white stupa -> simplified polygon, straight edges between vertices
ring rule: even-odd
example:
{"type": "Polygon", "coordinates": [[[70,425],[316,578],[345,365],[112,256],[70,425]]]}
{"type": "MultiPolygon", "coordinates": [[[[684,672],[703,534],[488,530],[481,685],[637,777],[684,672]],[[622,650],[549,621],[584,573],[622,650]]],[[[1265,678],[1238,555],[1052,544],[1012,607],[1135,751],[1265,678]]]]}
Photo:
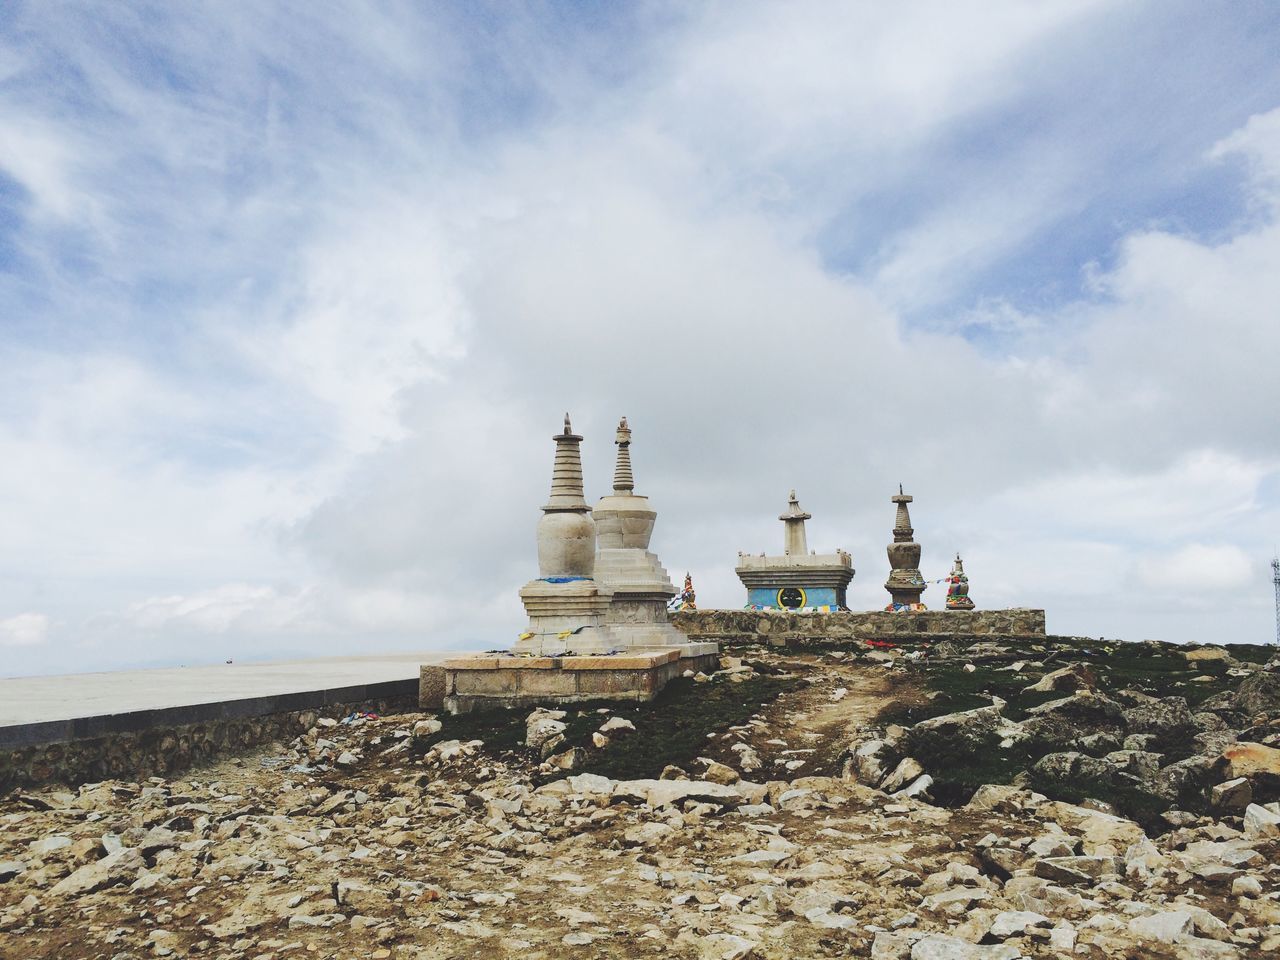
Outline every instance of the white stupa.
{"type": "Polygon", "coordinates": [[[590,654],[607,651],[615,645],[610,633],[603,626],[610,599],[594,578],[596,550],[596,529],[584,493],[579,445],[583,438],[573,433],[567,413],[563,433],[553,438],[557,444],[550,497],[537,526],[539,577],[520,589],[520,596],[529,616],[529,625],[513,647],[513,653],[544,655],[570,653],[590,654]]]}
{"type": "Polygon", "coordinates": [[[594,575],[602,593],[610,593],[612,597],[604,620],[618,647],[641,648],[684,646],[689,639],[668,621],[668,603],[677,592],[659,558],[648,549],[656,517],[647,497],[636,494],[630,457],[631,431],[625,417],[620,422],[616,432],[617,457],[612,494],[601,499],[593,510],[597,540],[597,550],[594,575]]]}

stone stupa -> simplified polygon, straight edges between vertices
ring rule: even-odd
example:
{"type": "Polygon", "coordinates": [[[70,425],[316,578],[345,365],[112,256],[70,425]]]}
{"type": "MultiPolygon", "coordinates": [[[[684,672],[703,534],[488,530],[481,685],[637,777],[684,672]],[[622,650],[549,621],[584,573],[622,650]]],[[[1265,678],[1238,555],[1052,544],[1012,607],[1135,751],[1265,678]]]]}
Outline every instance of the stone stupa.
{"type": "Polygon", "coordinates": [[[617,454],[612,494],[601,498],[593,511],[598,548],[595,561],[595,578],[600,590],[612,594],[605,620],[616,646],[627,648],[667,647],[687,644],[688,638],[668,621],[668,603],[677,592],[659,558],[648,549],[657,516],[646,497],[635,493],[630,455],[631,431],[624,416],[619,423],[616,434],[617,454]]]}
{"type": "Polygon", "coordinates": [[[525,585],[519,592],[530,621],[513,648],[513,653],[540,655],[571,653],[599,653],[615,645],[604,623],[610,599],[594,580],[597,536],[591,510],[584,498],[582,469],[579,445],[583,438],[574,434],[566,412],[563,433],[553,437],[556,443],[551,493],[537,526],[539,577],[525,585]]]}
{"type": "Polygon", "coordinates": [[[847,588],[855,573],[850,555],[839,548],[832,554],[811,553],[808,548],[805,522],[812,517],[800,507],[795,490],[791,490],[787,511],[778,517],[784,524],[784,551],[782,555],[752,555],[741,553],[735,571],[748,592],[748,607],[752,609],[785,611],[826,612],[845,610],[847,588]]]}
{"type": "Polygon", "coordinates": [[[893,529],[894,542],[886,547],[891,569],[885,588],[891,595],[891,603],[884,609],[897,612],[925,610],[920,598],[926,586],[919,569],[921,546],[913,540],[913,531],[907,505],[913,501],[913,497],[904,493],[900,484],[899,494],[890,498],[897,506],[895,525],[893,529]]]}
{"type": "Polygon", "coordinates": [[[563,432],[555,436],[556,452],[550,496],[537,526],[539,576],[520,589],[529,624],[509,650],[451,657],[438,665],[421,666],[419,704],[453,713],[595,700],[650,701],[672,680],[690,671],[711,673],[719,667],[719,647],[715,642],[693,642],[668,622],[666,604],[675,591],[657,558],[647,550],[655,516],[646,499],[634,493],[629,460],[629,431],[624,420],[618,431],[619,454],[613,494],[601,500],[594,517],[585,500],[579,444],[566,413],[563,432]]]}

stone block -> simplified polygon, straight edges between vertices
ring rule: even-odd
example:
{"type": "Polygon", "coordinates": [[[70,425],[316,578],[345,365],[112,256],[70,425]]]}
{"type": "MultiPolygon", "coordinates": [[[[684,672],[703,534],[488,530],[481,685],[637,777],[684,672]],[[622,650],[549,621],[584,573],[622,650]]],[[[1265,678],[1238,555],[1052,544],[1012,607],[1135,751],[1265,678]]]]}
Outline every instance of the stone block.
{"type": "Polygon", "coordinates": [[[567,657],[563,659],[563,668],[567,670],[589,671],[604,670],[645,670],[678,660],[681,654],[677,648],[649,653],[615,656],[593,656],[567,657]]]}
{"type": "Polygon", "coordinates": [[[585,671],[579,674],[579,693],[590,696],[613,697],[628,697],[648,699],[659,690],[656,672],[652,670],[627,670],[601,670],[585,671]]]}
{"type": "Polygon", "coordinates": [[[470,656],[464,657],[452,658],[444,661],[441,666],[448,671],[466,670],[492,670],[498,667],[498,657],[478,657],[470,656]]]}
{"type": "Polygon", "coordinates": [[[452,682],[450,686],[451,692],[460,695],[509,695],[517,693],[519,673],[512,671],[467,669],[450,672],[452,682]]]}
{"type": "Polygon", "coordinates": [[[522,695],[572,695],[578,692],[578,676],[575,671],[561,670],[540,670],[498,671],[512,679],[515,688],[522,695]]]}
{"type": "Polygon", "coordinates": [[[444,698],[446,694],[446,668],[442,665],[422,665],[420,669],[418,699],[419,708],[426,710],[438,710],[442,708],[444,698]]]}
{"type": "Polygon", "coordinates": [[[560,668],[560,658],[550,657],[504,657],[495,662],[499,669],[526,670],[551,670],[560,668]]]}

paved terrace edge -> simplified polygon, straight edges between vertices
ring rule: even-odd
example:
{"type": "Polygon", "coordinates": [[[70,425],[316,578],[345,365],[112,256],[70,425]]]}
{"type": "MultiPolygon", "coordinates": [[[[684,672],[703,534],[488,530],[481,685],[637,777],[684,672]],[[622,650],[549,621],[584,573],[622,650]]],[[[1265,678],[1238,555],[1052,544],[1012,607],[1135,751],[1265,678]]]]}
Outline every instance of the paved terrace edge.
{"type": "Polygon", "coordinates": [[[419,679],[416,675],[405,679],[202,703],[15,725],[0,727],[0,750],[11,750],[126,733],[134,733],[164,727],[175,727],[215,721],[239,719],[297,711],[343,703],[417,697],[419,679]]]}

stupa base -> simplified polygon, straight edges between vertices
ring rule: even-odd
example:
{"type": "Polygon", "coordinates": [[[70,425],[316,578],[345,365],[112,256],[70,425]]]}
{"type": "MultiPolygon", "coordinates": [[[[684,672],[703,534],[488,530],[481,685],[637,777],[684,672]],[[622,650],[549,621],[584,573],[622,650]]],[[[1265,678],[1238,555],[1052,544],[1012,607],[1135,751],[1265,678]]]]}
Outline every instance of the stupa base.
{"type": "Polygon", "coordinates": [[[716,643],[690,643],[675,647],[628,651],[611,655],[596,654],[553,656],[487,655],[449,659],[443,663],[444,683],[443,709],[456,715],[480,710],[604,700],[645,702],[653,699],[671,680],[689,670],[711,672],[719,666],[719,649],[716,643]]]}

